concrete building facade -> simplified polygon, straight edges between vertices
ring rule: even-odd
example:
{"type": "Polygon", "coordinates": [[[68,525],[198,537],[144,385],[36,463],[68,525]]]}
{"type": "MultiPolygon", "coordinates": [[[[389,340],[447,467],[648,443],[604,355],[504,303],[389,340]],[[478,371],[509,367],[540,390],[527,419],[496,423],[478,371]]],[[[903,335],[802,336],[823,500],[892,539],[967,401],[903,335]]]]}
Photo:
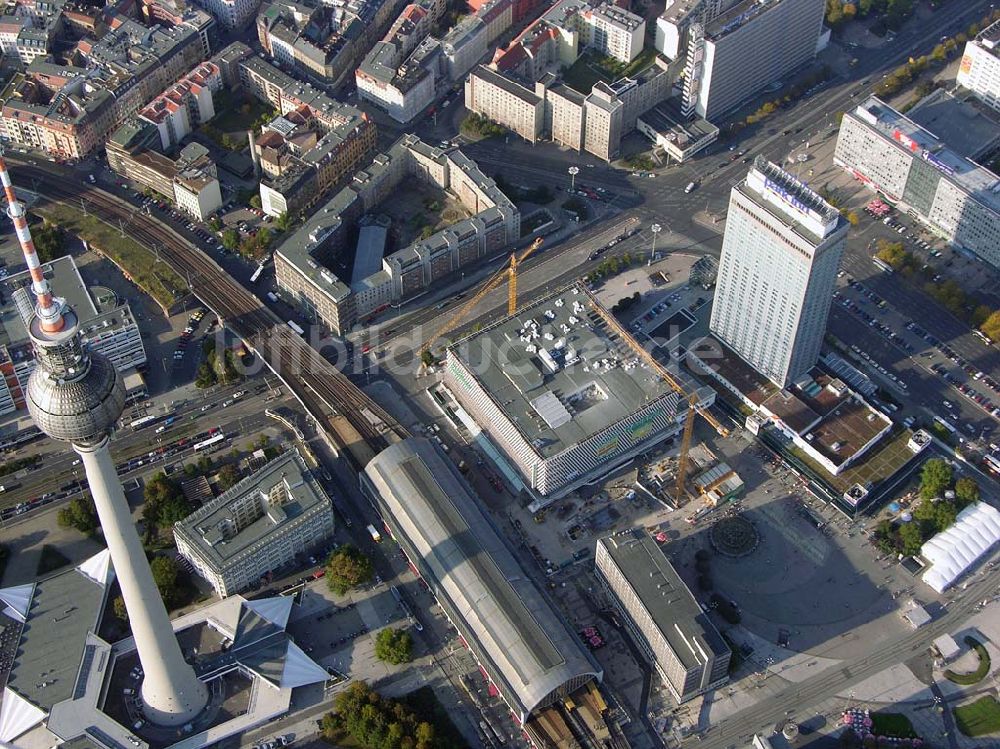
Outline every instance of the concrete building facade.
{"type": "Polygon", "coordinates": [[[913,215],[932,231],[953,245],[973,253],[995,268],[1000,268],[1000,177],[969,159],[961,157],[936,136],[875,97],[870,98],[843,117],[833,160],[873,191],[882,193],[913,215]]]}
{"type": "Polygon", "coordinates": [[[975,39],[967,41],[956,78],[956,84],[973,92],[979,99],[996,110],[1000,110],[1000,20],[980,32],[975,39]]]}
{"type": "Polygon", "coordinates": [[[837,273],[846,242],[848,223],[822,198],[776,166],[758,156],[745,180],[732,188],[710,324],[711,331],[760,373],[782,388],[816,365],[824,336],[837,273]]]}
{"type": "Polygon", "coordinates": [[[695,113],[709,120],[720,117],[754,96],[768,85],[796,71],[815,57],[823,32],[824,0],[778,0],[763,4],[755,0],[744,0],[707,23],[692,25],[687,50],[684,90],[684,115],[695,113]]]}
{"type": "Polygon", "coordinates": [[[292,450],[278,457],[184,519],[174,525],[174,536],[179,554],[190,561],[199,574],[210,583],[221,598],[247,589],[302,554],[316,550],[330,539],[334,531],[332,503],[297,451],[292,450]]]}
{"type": "Polygon", "coordinates": [[[663,439],[678,428],[679,403],[677,394],[658,378],[648,377],[642,368],[633,368],[634,352],[612,337],[593,310],[596,302],[575,286],[552,293],[521,309],[516,317],[504,318],[447,349],[443,381],[469,418],[499,449],[525,488],[548,501],[560,497],[575,481],[605,471],[651,442],[663,439]]]}
{"type": "Polygon", "coordinates": [[[676,701],[682,703],[727,683],[731,650],[654,540],[643,530],[628,531],[598,540],[595,556],[596,577],[612,604],[622,617],[640,650],[645,654],[676,701]]]}

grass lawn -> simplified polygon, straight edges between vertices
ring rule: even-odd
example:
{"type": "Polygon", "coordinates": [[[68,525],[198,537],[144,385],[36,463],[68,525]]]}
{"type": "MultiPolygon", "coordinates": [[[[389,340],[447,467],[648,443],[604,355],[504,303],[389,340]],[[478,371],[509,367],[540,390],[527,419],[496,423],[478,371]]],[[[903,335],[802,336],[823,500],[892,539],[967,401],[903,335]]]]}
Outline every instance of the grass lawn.
{"type": "Polygon", "coordinates": [[[967,736],[976,737],[1000,732],[1000,703],[993,696],[985,696],[975,702],[958,707],[953,710],[958,729],[967,736]]]}
{"type": "Polygon", "coordinates": [[[909,719],[905,715],[897,713],[880,713],[876,712],[871,714],[873,725],[873,733],[880,736],[887,736],[901,738],[918,738],[909,719]]]}
{"type": "Polygon", "coordinates": [[[979,663],[975,671],[968,673],[958,673],[949,669],[944,672],[945,677],[954,683],[962,685],[973,685],[983,680],[989,672],[991,664],[991,659],[985,647],[973,637],[968,636],[963,639],[967,645],[976,652],[979,659],[979,663]]]}
{"type": "Polygon", "coordinates": [[[584,94],[589,94],[594,84],[600,81],[610,82],[621,78],[635,75],[651,65],[654,61],[657,54],[655,48],[651,46],[644,49],[631,63],[624,65],[613,59],[590,53],[583,53],[563,74],[563,81],[572,88],[584,94]]]}
{"type": "Polygon", "coordinates": [[[47,202],[43,208],[33,208],[33,210],[64,229],[86,240],[92,247],[113,260],[142,290],[151,295],[161,307],[168,310],[186,289],[186,282],[164,263],[156,263],[156,257],[152,252],[127,236],[122,238],[118,227],[113,227],[91,214],[86,215],[80,210],[67,204],[47,202]]]}
{"type": "Polygon", "coordinates": [[[273,107],[268,103],[252,98],[242,101],[231,98],[224,101],[216,109],[217,115],[209,122],[224,133],[238,132],[249,130],[256,121],[266,114],[274,111],[273,107]]]}
{"type": "Polygon", "coordinates": [[[594,57],[588,54],[584,54],[577,59],[574,64],[565,70],[562,77],[567,85],[581,93],[589,94],[594,84],[600,81],[608,82],[613,78],[597,65],[594,57]]]}

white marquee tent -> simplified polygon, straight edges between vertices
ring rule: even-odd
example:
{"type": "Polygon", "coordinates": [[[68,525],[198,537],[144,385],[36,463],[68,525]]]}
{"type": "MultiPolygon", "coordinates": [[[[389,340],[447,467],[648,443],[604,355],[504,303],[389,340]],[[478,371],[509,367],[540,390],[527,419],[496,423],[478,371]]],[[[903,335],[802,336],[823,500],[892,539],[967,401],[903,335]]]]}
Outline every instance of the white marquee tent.
{"type": "Polygon", "coordinates": [[[924,543],[921,549],[921,555],[931,566],[923,575],[923,581],[940,594],[958,579],[1000,540],[1000,511],[983,502],[976,502],[959,513],[953,525],[924,543]]]}

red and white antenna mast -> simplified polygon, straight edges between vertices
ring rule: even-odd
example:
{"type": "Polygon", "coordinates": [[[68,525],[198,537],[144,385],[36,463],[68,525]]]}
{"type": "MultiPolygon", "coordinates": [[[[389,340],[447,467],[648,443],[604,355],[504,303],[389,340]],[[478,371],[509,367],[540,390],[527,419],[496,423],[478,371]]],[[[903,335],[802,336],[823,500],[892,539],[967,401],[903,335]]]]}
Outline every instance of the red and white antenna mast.
{"type": "Polygon", "coordinates": [[[54,298],[48,282],[43,273],[38,255],[33,242],[28,224],[25,204],[17,199],[4,156],[0,147],[0,178],[8,204],[7,213],[13,222],[20,245],[32,279],[32,288],[37,300],[35,311],[43,331],[49,333],[55,333],[61,331],[65,325],[62,312],[62,300],[54,298]]]}

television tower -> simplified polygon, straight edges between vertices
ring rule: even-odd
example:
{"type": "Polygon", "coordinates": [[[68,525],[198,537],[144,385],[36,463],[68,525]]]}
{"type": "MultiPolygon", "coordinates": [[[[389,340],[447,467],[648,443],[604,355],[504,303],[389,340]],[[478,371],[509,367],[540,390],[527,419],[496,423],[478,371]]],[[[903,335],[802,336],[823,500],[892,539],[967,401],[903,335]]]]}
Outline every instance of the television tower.
{"type": "Polygon", "coordinates": [[[3,154],[0,149],[0,178],[8,204],[7,212],[13,223],[32,279],[31,288],[38,301],[28,329],[37,362],[26,391],[28,409],[40,430],[53,439],[65,442],[81,457],[126,607],[136,648],[144,674],[140,692],[146,718],[154,724],[171,726],[185,724],[198,714],[208,702],[207,690],[183,656],[149,566],[109,450],[110,435],[125,406],[125,389],[120,375],[108,359],[82,345],[76,313],[60,298],[54,296],[44,275],[29,231],[25,205],[17,200],[3,154]]]}

